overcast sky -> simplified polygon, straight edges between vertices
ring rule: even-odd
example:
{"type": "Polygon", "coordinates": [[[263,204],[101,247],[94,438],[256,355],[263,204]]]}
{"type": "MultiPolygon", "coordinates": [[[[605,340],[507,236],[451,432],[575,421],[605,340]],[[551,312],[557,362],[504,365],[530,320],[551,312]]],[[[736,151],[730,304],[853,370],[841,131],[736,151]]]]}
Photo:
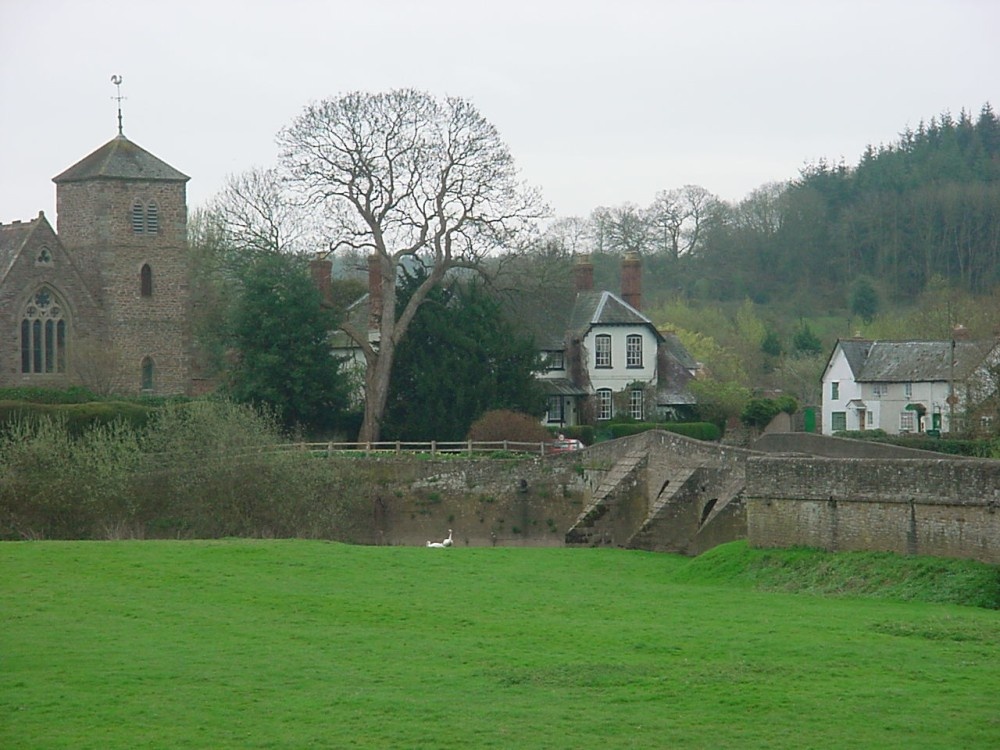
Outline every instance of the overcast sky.
{"type": "Polygon", "coordinates": [[[727,200],[738,200],[763,183],[794,178],[804,164],[823,158],[855,164],[866,144],[892,143],[903,129],[944,111],[977,113],[986,101],[1000,111],[1000,3],[996,0],[870,0],[866,1],[754,0],[355,0],[200,0],[0,0],[0,221],[56,215],[53,177],[116,135],[118,125],[111,74],[122,75],[125,136],[190,176],[188,206],[198,208],[217,192],[228,174],[276,163],[275,134],[308,103],[349,91],[408,87],[470,99],[507,141],[525,181],[540,188],[556,216],[587,216],[593,208],[633,202],[646,207],[658,191],[696,183],[727,200]]]}

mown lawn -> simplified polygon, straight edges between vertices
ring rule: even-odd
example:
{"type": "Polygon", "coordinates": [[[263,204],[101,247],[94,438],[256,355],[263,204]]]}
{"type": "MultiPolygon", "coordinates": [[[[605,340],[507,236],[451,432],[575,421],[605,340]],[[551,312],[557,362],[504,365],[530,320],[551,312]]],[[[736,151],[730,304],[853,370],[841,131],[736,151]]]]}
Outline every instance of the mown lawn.
{"type": "Polygon", "coordinates": [[[36,542],[0,544],[0,747],[7,748],[794,748],[1000,748],[1000,612],[972,607],[761,592],[748,588],[691,583],[683,557],[616,550],[354,547],[317,541],[231,541],[209,542],[36,542]]]}

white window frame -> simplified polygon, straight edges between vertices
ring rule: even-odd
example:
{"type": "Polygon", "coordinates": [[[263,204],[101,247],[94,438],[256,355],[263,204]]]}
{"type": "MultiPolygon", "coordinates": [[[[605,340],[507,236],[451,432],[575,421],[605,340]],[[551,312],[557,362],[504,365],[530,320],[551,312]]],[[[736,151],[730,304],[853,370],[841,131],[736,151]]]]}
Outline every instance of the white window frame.
{"type": "Polygon", "coordinates": [[[642,389],[631,389],[629,396],[629,412],[631,418],[641,421],[644,417],[644,393],[642,389]]]}
{"type": "Polygon", "coordinates": [[[872,387],[873,398],[884,398],[888,396],[888,384],[884,383],[874,383],[872,387]]]}
{"type": "Polygon", "coordinates": [[[642,368],[643,364],[643,355],[642,336],[638,334],[629,334],[626,338],[626,368],[642,368]]]}
{"type": "Polygon", "coordinates": [[[604,421],[610,420],[613,416],[613,404],[612,391],[609,389],[597,389],[596,396],[597,414],[596,416],[597,420],[604,421]]]}
{"type": "Polygon", "coordinates": [[[847,427],[847,415],[846,411],[835,411],[831,413],[831,432],[846,431],[847,427]]]}
{"type": "Polygon", "coordinates": [[[831,381],[831,400],[839,400],[839,381],[831,381]]]}
{"type": "Polygon", "coordinates": [[[913,433],[917,431],[916,426],[915,412],[905,409],[900,412],[899,421],[899,432],[913,433]]]}
{"type": "Polygon", "coordinates": [[[595,368],[612,368],[612,343],[610,334],[599,334],[595,336],[595,368]]]}

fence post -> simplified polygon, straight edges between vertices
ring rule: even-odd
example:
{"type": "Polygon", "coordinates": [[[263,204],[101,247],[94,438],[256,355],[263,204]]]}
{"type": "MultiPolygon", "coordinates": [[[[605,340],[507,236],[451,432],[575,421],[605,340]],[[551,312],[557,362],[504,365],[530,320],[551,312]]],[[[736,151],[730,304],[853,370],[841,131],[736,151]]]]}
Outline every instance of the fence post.
{"type": "Polygon", "coordinates": [[[467,442],[467,449],[469,457],[471,458],[473,451],[473,442],[470,438],[467,442]]]}
{"type": "Polygon", "coordinates": [[[541,442],[540,443],[540,454],[543,458],[545,455],[545,442],[543,441],[541,442]]]}
{"type": "Polygon", "coordinates": [[[396,444],[396,453],[397,455],[401,454],[401,441],[397,439],[396,444]]]}
{"type": "Polygon", "coordinates": [[[432,439],[431,444],[431,453],[432,457],[436,456],[437,448],[437,441],[432,439]]]}

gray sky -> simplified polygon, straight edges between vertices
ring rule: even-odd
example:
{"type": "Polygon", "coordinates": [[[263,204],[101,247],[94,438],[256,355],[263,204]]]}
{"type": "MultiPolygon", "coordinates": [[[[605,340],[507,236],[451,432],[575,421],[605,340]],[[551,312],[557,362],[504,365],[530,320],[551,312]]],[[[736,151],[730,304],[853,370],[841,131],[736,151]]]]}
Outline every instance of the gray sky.
{"type": "Polygon", "coordinates": [[[803,164],[823,158],[855,164],[866,144],[892,143],[903,129],[942,112],[978,111],[987,100],[1000,111],[1000,3],[995,0],[738,1],[732,0],[327,0],[172,0],[0,0],[0,220],[31,219],[41,210],[55,220],[55,189],[50,179],[116,135],[113,73],[123,75],[125,135],[191,177],[188,206],[196,209],[217,192],[228,174],[276,163],[275,134],[308,103],[349,91],[408,87],[470,99],[508,142],[525,181],[539,187],[557,216],[586,215],[599,205],[650,204],[657,191],[695,183],[728,200],[737,200],[765,182],[794,178],[803,164]]]}

